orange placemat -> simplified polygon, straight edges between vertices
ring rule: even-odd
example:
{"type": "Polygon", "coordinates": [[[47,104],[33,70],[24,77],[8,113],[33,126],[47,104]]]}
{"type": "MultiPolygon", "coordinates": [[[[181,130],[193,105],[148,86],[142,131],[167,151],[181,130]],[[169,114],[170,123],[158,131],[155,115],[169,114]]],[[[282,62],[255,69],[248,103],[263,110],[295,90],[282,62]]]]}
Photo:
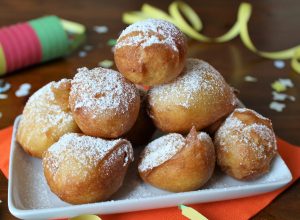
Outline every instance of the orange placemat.
{"type": "MultiPolygon", "coordinates": [[[[275,191],[268,193],[256,196],[224,201],[191,205],[195,209],[210,219],[224,219],[239,220],[248,219],[253,216],[269,204],[277,196],[299,178],[300,174],[300,147],[292,145],[278,138],[278,146],[279,152],[289,168],[293,176],[293,181],[289,185],[275,191]]],[[[104,220],[133,220],[137,219],[150,220],[167,220],[188,219],[181,215],[181,211],[176,207],[168,208],[134,212],[110,215],[103,215],[100,217],[104,220]]],[[[9,152],[11,139],[12,127],[9,127],[0,131],[0,168],[6,177],[8,177],[8,170],[9,152]]]]}

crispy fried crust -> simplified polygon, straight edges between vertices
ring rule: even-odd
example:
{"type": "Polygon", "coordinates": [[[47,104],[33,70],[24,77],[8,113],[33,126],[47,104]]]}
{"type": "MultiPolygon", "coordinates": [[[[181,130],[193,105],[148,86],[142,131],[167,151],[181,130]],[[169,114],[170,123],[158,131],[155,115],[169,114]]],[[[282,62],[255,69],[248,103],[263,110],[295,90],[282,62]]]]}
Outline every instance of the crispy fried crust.
{"type": "Polygon", "coordinates": [[[197,135],[195,128],[193,128],[187,137],[185,141],[185,146],[173,157],[162,164],[146,171],[139,170],[140,175],[143,180],[148,183],[156,187],[169,191],[175,192],[179,192],[190,191],[198,189],[202,186],[209,180],[213,173],[215,165],[215,150],[212,142],[210,138],[200,139],[197,135]]]}
{"type": "Polygon", "coordinates": [[[270,168],[271,162],[277,152],[276,141],[271,121],[270,120],[259,115],[254,111],[247,109],[236,109],[226,120],[215,134],[214,144],[215,142],[217,157],[217,162],[221,169],[229,175],[237,179],[244,180],[256,178],[268,172],[270,168]]]}
{"type": "MultiPolygon", "coordinates": [[[[72,204],[80,204],[89,203],[106,200],[121,187],[130,162],[124,162],[128,152],[124,151],[120,155],[120,149],[125,145],[130,145],[129,141],[123,140],[118,143],[95,167],[85,166],[75,157],[71,154],[61,154],[62,161],[60,161],[59,168],[55,172],[51,169],[50,169],[53,155],[48,151],[45,152],[43,159],[44,174],[51,191],[57,195],[62,200],[72,204]]],[[[84,155],[90,152],[80,152],[84,155]]]]}
{"type": "Polygon", "coordinates": [[[41,158],[44,151],[46,150],[63,135],[70,132],[80,132],[80,131],[70,111],[68,102],[70,89],[70,80],[65,80],[65,79],[58,82],[51,82],[39,90],[29,99],[24,108],[22,117],[17,132],[17,140],[26,152],[32,156],[41,158]]]}
{"type": "Polygon", "coordinates": [[[177,30],[176,35],[174,32],[171,38],[175,41],[174,46],[176,50],[167,44],[161,43],[155,43],[142,47],[143,41],[139,44],[130,45],[130,44],[121,45],[125,42],[129,42],[138,37],[148,39],[154,38],[162,39],[165,37],[159,33],[161,32],[153,32],[151,31],[146,33],[142,31],[133,31],[125,35],[126,36],[121,35],[115,48],[114,57],[115,62],[118,69],[123,75],[133,83],[151,86],[168,82],[177,77],[183,69],[185,62],[187,51],[187,44],[186,39],[183,33],[177,30]]]}
{"type": "Polygon", "coordinates": [[[130,130],[134,124],[138,116],[140,107],[140,97],[138,91],[134,85],[123,77],[119,72],[102,68],[95,68],[89,71],[86,67],[78,70],[78,72],[72,81],[71,91],[69,100],[72,113],[76,122],[83,133],[92,136],[106,138],[116,138],[122,136],[130,130]],[[112,76],[110,81],[105,79],[106,76],[112,76]],[[103,104],[99,104],[99,101],[103,100],[104,98],[103,104]],[[87,78],[90,74],[95,74],[91,77],[87,78]],[[100,90],[109,86],[109,89],[100,90]],[[80,105],[78,108],[78,102],[80,105]]]}
{"type": "Polygon", "coordinates": [[[217,70],[207,63],[197,59],[188,59],[186,68],[180,76],[175,80],[167,84],[152,88],[148,93],[149,109],[149,114],[158,128],[165,132],[169,132],[188,133],[193,125],[197,130],[201,130],[204,128],[209,126],[216,121],[232,112],[235,107],[235,97],[232,90],[217,70]]]}

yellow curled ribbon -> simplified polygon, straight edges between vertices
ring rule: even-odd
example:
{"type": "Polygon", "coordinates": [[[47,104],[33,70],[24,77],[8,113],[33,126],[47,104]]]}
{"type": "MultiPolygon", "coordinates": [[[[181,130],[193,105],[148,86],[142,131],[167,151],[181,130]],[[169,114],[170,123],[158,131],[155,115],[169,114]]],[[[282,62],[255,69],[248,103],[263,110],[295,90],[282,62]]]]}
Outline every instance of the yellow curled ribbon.
{"type": "Polygon", "coordinates": [[[95,215],[90,215],[86,214],[88,215],[82,215],[71,218],[68,220],[101,220],[101,218],[99,216],[95,215]]]}
{"type": "Polygon", "coordinates": [[[64,29],[67,33],[68,35],[72,35],[72,39],[69,39],[70,42],[69,43],[70,52],[71,52],[78,48],[85,40],[86,36],[85,34],[86,30],[85,26],[79,23],[63,19],[60,19],[62,25],[64,29]]]}
{"type": "Polygon", "coordinates": [[[208,220],[207,218],[200,213],[194,209],[190,207],[183,205],[179,205],[178,208],[182,211],[182,215],[190,219],[191,220],[208,220]]]}
{"type": "Polygon", "coordinates": [[[252,10],[251,4],[247,3],[241,3],[238,10],[237,19],[234,25],[226,33],[221,36],[216,38],[212,38],[199,33],[202,30],[203,26],[202,22],[200,18],[192,8],[187,4],[181,1],[175,1],[169,5],[169,14],[159,9],[148,4],[143,4],[140,11],[125,12],[123,15],[123,23],[129,24],[149,18],[154,18],[167,20],[175,25],[180,29],[188,36],[196,40],[204,42],[213,42],[220,43],[227,42],[233,39],[239,35],[243,43],[248,49],[260,56],[271,59],[291,59],[291,66],[296,73],[300,73],[300,45],[294,47],[289,49],[279,51],[271,52],[261,51],[256,48],[251,39],[249,34],[248,27],[248,23],[251,16],[252,10]]]}

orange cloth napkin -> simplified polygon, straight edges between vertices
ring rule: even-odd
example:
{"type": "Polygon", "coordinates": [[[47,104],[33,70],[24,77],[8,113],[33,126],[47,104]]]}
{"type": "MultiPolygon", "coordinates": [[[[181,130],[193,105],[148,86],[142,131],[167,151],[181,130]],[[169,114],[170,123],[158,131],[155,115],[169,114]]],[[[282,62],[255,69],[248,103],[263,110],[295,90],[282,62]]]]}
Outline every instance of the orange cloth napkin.
{"type": "Polygon", "coordinates": [[[8,176],[9,170],[8,172],[9,164],[10,147],[11,141],[11,137],[13,128],[12,126],[1,130],[0,131],[0,168],[4,175],[8,178],[8,176]]]}
{"type": "MultiPolygon", "coordinates": [[[[205,216],[210,219],[218,219],[216,220],[224,219],[239,220],[248,219],[253,216],[269,204],[277,196],[299,178],[300,174],[300,147],[292,145],[280,139],[277,139],[279,152],[289,168],[293,176],[293,181],[289,185],[275,191],[268,193],[256,196],[224,201],[190,205],[190,207],[194,208],[205,216]]],[[[110,215],[101,215],[102,220],[133,220],[137,219],[150,220],[170,219],[174,220],[181,219],[185,220],[188,219],[181,215],[181,211],[176,207],[168,208],[134,212],[110,215]]],[[[12,127],[9,127],[0,131],[0,168],[6,177],[8,177],[8,170],[9,152],[11,139],[12,127]]]]}

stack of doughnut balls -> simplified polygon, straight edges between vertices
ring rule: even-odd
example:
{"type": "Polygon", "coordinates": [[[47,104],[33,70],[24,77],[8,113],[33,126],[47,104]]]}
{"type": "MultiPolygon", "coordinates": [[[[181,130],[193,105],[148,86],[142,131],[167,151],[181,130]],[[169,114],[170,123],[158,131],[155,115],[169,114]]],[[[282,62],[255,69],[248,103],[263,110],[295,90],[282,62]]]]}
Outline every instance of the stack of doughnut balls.
{"type": "Polygon", "coordinates": [[[201,188],[212,176],[216,163],[227,174],[239,180],[247,180],[257,178],[270,170],[271,161],[277,153],[276,141],[271,121],[252,110],[241,107],[233,89],[225,81],[221,74],[207,62],[193,58],[187,58],[187,42],[183,33],[172,24],[163,20],[149,19],[129,25],[121,34],[115,47],[114,58],[118,71],[102,68],[89,69],[84,67],[79,69],[73,79],[63,79],[58,82],[51,82],[32,95],[25,106],[17,134],[17,140],[26,152],[35,157],[42,158],[44,173],[51,191],[64,201],[74,204],[88,203],[106,200],[122,186],[128,167],[134,159],[134,146],[146,145],[138,160],[138,173],[143,181],[155,187],[172,192],[192,191],[201,188]],[[156,127],[164,134],[149,143],[156,127]],[[150,89],[141,91],[146,86],[150,89]]]}

